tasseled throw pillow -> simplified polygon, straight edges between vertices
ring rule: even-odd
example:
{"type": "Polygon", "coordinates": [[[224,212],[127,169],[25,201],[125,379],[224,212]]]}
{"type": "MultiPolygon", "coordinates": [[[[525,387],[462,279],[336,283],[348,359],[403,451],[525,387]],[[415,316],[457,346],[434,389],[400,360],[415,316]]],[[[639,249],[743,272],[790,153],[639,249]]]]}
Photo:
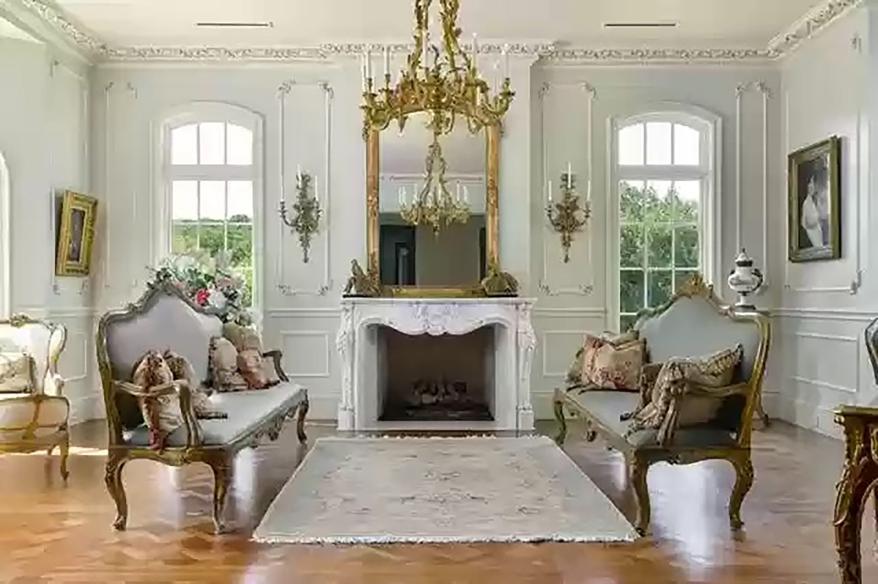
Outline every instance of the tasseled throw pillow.
{"type": "Polygon", "coordinates": [[[207,393],[198,378],[194,368],[187,358],[170,350],[166,350],[163,356],[175,380],[184,380],[190,389],[192,407],[197,418],[204,419],[228,418],[228,414],[214,407],[210,401],[207,393]]]}
{"type": "Polygon", "coordinates": [[[603,338],[586,335],[582,358],[582,377],[583,383],[604,389],[633,391],[638,389],[641,370],[644,363],[644,342],[639,340],[629,340],[625,338],[621,344],[615,344],[603,338]]]}
{"type": "Polygon", "coordinates": [[[168,435],[183,425],[183,418],[180,405],[179,396],[176,391],[163,395],[148,395],[154,392],[167,388],[174,380],[172,373],[161,353],[157,351],[149,351],[141,359],[134,371],[132,378],[133,384],[140,387],[144,397],[138,397],[138,402],[144,419],[149,431],[149,448],[157,450],[163,450],[168,435]]]}
{"type": "Polygon", "coordinates": [[[33,358],[29,355],[23,352],[2,352],[0,355],[0,393],[27,393],[33,390],[33,358]]]}
{"type": "Polygon", "coordinates": [[[238,371],[238,353],[231,341],[223,337],[212,337],[210,342],[209,365],[212,388],[219,392],[227,392],[240,391],[249,389],[248,384],[238,371]]]}

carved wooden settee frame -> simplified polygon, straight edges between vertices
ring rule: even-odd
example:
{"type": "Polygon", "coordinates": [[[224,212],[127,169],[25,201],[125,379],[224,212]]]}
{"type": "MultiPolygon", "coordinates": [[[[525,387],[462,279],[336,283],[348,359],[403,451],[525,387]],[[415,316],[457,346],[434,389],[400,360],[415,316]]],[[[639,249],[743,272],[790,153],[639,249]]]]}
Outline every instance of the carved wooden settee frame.
{"type": "Polygon", "coordinates": [[[638,506],[636,528],[642,535],[648,531],[651,510],[647,481],[647,473],[650,466],[658,462],[667,462],[674,465],[690,464],[706,460],[717,459],[727,460],[734,466],[737,478],[730,497],[729,510],[730,523],[733,529],[740,529],[743,525],[740,515],[741,505],[754,480],[754,473],[750,447],[754,413],[759,412],[765,420],[761,404],[761,389],[770,341],[770,325],[767,317],[756,312],[738,312],[722,303],[713,291],[713,287],[705,283],[699,274],[679,289],[667,303],[657,308],[641,311],[637,323],[638,327],[645,321],[663,314],[682,298],[704,298],[717,313],[733,322],[750,323],[758,327],[760,339],[749,379],[717,390],[713,388],[702,394],[694,387],[695,394],[724,400],[733,396],[741,396],[745,399],[740,411],[740,418],[733,416],[737,428],[732,445],[683,445],[672,442],[666,446],[655,443],[635,446],[622,435],[604,425],[594,414],[586,409],[575,399],[575,395],[597,389],[581,384],[573,384],[554,390],[554,410],[560,429],[556,441],[563,445],[567,432],[565,410],[584,419],[586,426],[586,439],[591,442],[599,435],[613,448],[623,453],[629,472],[629,479],[633,486],[638,506]]]}
{"type": "MultiPolygon", "coordinates": [[[[124,429],[117,398],[121,393],[136,398],[139,394],[127,380],[114,379],[108,347],[108,329],[114,324],[132,320],[147,313],[161,295],[176,296],[197,313],[215,318],[216,316],[191,302],[177,287],[167,281],[152,285],[141,298],[124,309],[106,313],[99,322],[96,337],[97,359],[101,376],[108,428],[108,454],[105,478],[106,486],[117,507],[117,514],[113,526],[118,530],[124,530],[127,524],[128,508],[122,477],[123,468],[129,461],[139,459],[150,460],[172,466],[179,466],[199,462],[210,466],[214,474],[213,519],[216,534],[227,532],[227,527],[223,520],[223,512],[232,478],[233,459],[238,452],[248,447],[255,448],[265,436],[273,441],[277,439],[286,420],[296,416],[298,440],[303,444],[307,439],[304,429],[304,421],[309,408],[307,392],[303,387],[301,399],[265,418],[249,431],[228,443],[213,445],[201,444],[198,423],[192,406],[190,389],[185,382],[178,382],[166,391],[179,393],[186,439],[184,446],[169,446],[160,451],[145,446],[128,444],[123,437],[124,429]]],[[[281,350],[267,351],[262,356],[272,359],[279,378],[284,382],[290,382],[281,365],[281,350]]]]}

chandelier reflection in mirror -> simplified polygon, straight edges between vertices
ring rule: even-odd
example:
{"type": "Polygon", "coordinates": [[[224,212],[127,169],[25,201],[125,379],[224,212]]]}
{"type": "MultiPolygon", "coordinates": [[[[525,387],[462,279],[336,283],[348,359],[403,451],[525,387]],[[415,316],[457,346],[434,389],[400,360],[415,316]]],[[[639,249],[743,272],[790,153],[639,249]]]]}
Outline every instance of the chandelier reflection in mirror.
{"type": "Polygon", "coordinates": [[[457,183],[454,195],[448,190],[446,174],[447,165],[442,153],[438,134],[434,133],[434,140],[427,150],[425,183],[419,192],[415,186],[415,196],[411,204],[408,204],[406,187],[400,187],[399,196],[400,214],[403,220],[412,225],[429,225],[437,236],[442,229],[454,223],[464,224],[469,220],[470,212],[468,190],[457,183]]]}
{"type": "Polygon", "coordinates": [[[364,131],[385,129],[392,120],[397,120],[401,131],[409,114],[426,110],[430,115],[429,127],[437,134],[446,134],[453,129],[458,114],[464,117],[471,132],[475,133],[485,126],[498,125],[511,104],[514,94],[510,87],[508,45],[504,46],[502,53],[504,78],[498,91],[493,92],[478,71],[479,45],[474,34],[469,53],[460,46],[461,29],[456,25],[461,0],[415,0],[414,9],[415,23],[413,52],[407,56],[407,64],[395,86],[391,86],[390,50],[384,47],[384,88],[376,88],[373,80],[371,52],[367,50],[363,57],[363,88],[365,125],[364,131]],[[441,26],[441,49],[430,37],[430,9],[434,2],[438,3],[441,26]]]}

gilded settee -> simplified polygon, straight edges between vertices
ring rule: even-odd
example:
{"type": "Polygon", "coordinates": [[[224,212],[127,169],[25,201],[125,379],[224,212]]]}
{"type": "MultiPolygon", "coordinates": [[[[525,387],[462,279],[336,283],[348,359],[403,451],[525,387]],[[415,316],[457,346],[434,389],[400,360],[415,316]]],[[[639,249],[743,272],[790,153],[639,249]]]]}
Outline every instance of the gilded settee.
{"type": "Polygon", "coordinates": [[[191,404],[191,389],[184,383],[178,383],[168,391],[179,392],[184,425],[167,437],[167,447],[160,451],[149,448],[149,436],[137,403],[138,391],[129,383],[137,361],[149,350],[171,350],[187,358],[202,381],[207,382],[210,338],[222,335],[223,321],[192,303],[172,283],[158,283],[149,288],[142,298],[125,309],[104,314],[99,323],[96,344],[109,432],[105,484],[117,507],[115,529],[125,529],[128,515],[127,501],[122,480],[122,469],[132,459],[146,459],[174,466],[197,462],[208,464],[214,473],[213,517],[216,533],[227,531],[222,516],[228,489],[232,480],[233,456],[243,448],[257,446],[262,437],[277,438],[286,419],[298,415],[298,439],[305,443],[304,422],[309,404],[306,389],[288,379],[281,367],[281,351],[268,351],[264,356],[273,360],[281,384],[268,389],[213,394],[209,399],[215,408],[227,414],[226,418],[197,420],[191,404]]]}
{"type": "Polygon", "coordinates": [[[623,415],[635,411],[641,398],[637,392],[609,391],[576,384],[554,390],[555,415],[561,429],[556,441],[563,445],[567,431],[565,410],[584,418],[587,427],[586,438],[590,441],[601,435],[611,446],[624,454],[638,505],[636,527],[640,533],[647,533],[650,519],[650,504],[646,474],[650,465],[662,461],[674,464],[688,464],[710,459],[724,459],[733,463],[737,476],[729,504],[729,514],[732,527],[738,529],[743,525],[740,516],[741,503],[755,480],[750,451],[753,414],[761,408],[761,388],[770,340],[770,327],[767,318],[755,312],[741,313],[723,305],[699,275],[681,287],[668,303],[656,309],[643,311],[635,326],[641,339],[645,339],[650,364],[659,364],[673,357],[697,357],[741,344],[744,355],[735,372],[731,385],[702,392],[696,385],[689,386],[693,398],[722,400],[715,417],[709,423],[675,428],[671,442],[660,445],[657,430],[649,429],[628,433],[629,422],[623,420],[623,415]]]}
{"type": "Polygon", "coordinates": [[[66,342],[66,329],[62,325],[32,319],[23,315],[16,315],[9,319],[0,321],[0,352],[7,354],[23,353],[31,359],[31,379],[28,387],[14,392],[0,391],[0,453],[7,452],[30,453],[45,449],[50,455],[57,446],[61,454],[60,469],[61,476],[66,480],[68,476],[67,464],[69,449],[68,419],[70,407],[68,399],[63,395],[64,380],[57,372],[58,362],[66,342]]]}

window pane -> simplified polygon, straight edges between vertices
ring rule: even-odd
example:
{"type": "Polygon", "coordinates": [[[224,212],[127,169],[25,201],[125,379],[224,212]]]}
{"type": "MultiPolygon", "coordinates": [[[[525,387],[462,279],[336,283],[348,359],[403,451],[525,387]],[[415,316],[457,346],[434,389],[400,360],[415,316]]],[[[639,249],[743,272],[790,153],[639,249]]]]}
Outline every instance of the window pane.
{"type": "Polygon", "coordinates": [[[172,236],[172,251],[174,254],[195,255],[198,249],[197,233],[198,227],[197,223],[185,222],[173,223],[172,236]]]}
{"type": "Polygon", "coordinates": [[[675,267],[692,268],[697,268],[699,265],[699,241],[698,230],[694,225],[676,228],[675,239],[675,267]]]}
{"type": "Polygon", "coordinates": [[[224,243],[224,225],[215,223],[207,224],[202,223],[200,231],[200,249],[208,254],[212,258],[219,259],[223,259],[224,243]]]}
{"type": "Polygon", "coordinates": [[[675,271],[675,290],[679,289],[685,284],[694,276],[699,272],[694,270],[692,271],[675,271]]]}
{"type": "Polygon", "coordinates": [[[643,221],[648,224],[662,223],[670,221],[672,217],[672,202],[668,194],[671,184],[669,181],[648,181],[647,187],[643,193],[643,221]]]}
{"type": "Polygon", "coordinates": [[[621,129],[619,132],[619,165],[643,165],[644,161],[644,124],[635,124],[621,129]]]}
{"type": "Polygon", "coordinates": [[[235,268],[249,268],[252,264],[253,235],[252,226],[248,225],[228,225],[227,255],[229,262],[229,266],[235,268]]]}
{"type": "Polygon", "coordinates": [[[202,220],[225,220],[225,181],[200,181],[200,216],[202,220]]]}
{"type": "Polygon", "coordinates": [[[690,127],[679,124],[674,124],[674,165],[699,165],[700,161],[700,133],[696,130],[690,127]]]}
{"type": "Polygon", "coordinates": [[[629,330],[633,327],[637,320],[636,315],[620,315],[620,332],[625,332],[629,330]]]}
{"type": "Polygon", "coordinates": [[[171,131],[171,165],[192,165],[197,164],[197,125],[190,124],[176,128],[171,131]]]}
{"type": "Polygon", "coordinates": [[[620,267],[643,267],[644,256],[643,237],[643,230],[641,226],[637,225],[629,225],[621,227],[620,254],[620,267]]]}
{"type": "Polygon", "coordinates": [[[636,313],[644,307],[644,272],[641,270],[622,270],[620,273],[620,312],[636,313]]]}
{"type": "Polygon", "coordinates": [[[197,190],[198,186],[197,181],[172,181],[172,220],[190,220],[194,221],[198,219],[198,200],[197,190]]]}
{"type": "Polygon", "coordinates": [[[672,272],[669,270],[663,270],[661,271],[650,271],[648,275],[649,279],[648,286],[649,299],[649,307],[658,307],[670,300],[672,293],[672,272]]]}
{"type": "Polygon", "coordinates": [[[650,122],[646,124],[646,136],[647,140],[646,155],[648,165],[671,165],[671,123],[667,122],[650,122]]]}
{"type": "Polygon", "coordinates": [[[252,306],[253,298],[253,293],[254,271],[252,267],[243,268],[241,267],[231,269],[233,274],[244,282],[244,289],[243,298],[240,303],[244,307],[248,307],[252,306]]]}
{"type": "Polygon", "coordinates": [[[221,122],[206,122],[199,124],[199,163],[205,165],[220,165],[224,164],[225,124],[221,122]]]}
{"type": "Polygon", "coordinates": [[[253,186],[252,181],[228,181],[228,206],[227,213],[229,222],[239,222],[248,223],[252,222],[253,214],[253,186]]]}
{"type": "Polygon", "coordinates": [[[641,181],[622,181],[620,184],[620,208],[621,218],[623,222],[639,222],[643,221],[643,193],[641,192],[645,184],[641,181]]]}
{"type": "Polygon", "coordinates": [[[676,204],[676,220],[682,222],[697,222],[698,218],[698,209],[700,205],[700,197],[701,185],[700,181],[695,180],[691,181],[675,181],[674,188],[677,197],[676,204]]]}
{"type": "Polygon", "coordinates": [[[246,128],[232,124],[227,124],[227,155],[226,160],[229,165],[252,165],[253,147],[252,132],[246,128]]]}
{"type": "Polygon", "coordinates": [[[671,267],[672,259],[672,232],[670,228],[666,227],[654,227],[649,229],[648,236],[648,266],[652,268],[661,267],[671,267]]]}

